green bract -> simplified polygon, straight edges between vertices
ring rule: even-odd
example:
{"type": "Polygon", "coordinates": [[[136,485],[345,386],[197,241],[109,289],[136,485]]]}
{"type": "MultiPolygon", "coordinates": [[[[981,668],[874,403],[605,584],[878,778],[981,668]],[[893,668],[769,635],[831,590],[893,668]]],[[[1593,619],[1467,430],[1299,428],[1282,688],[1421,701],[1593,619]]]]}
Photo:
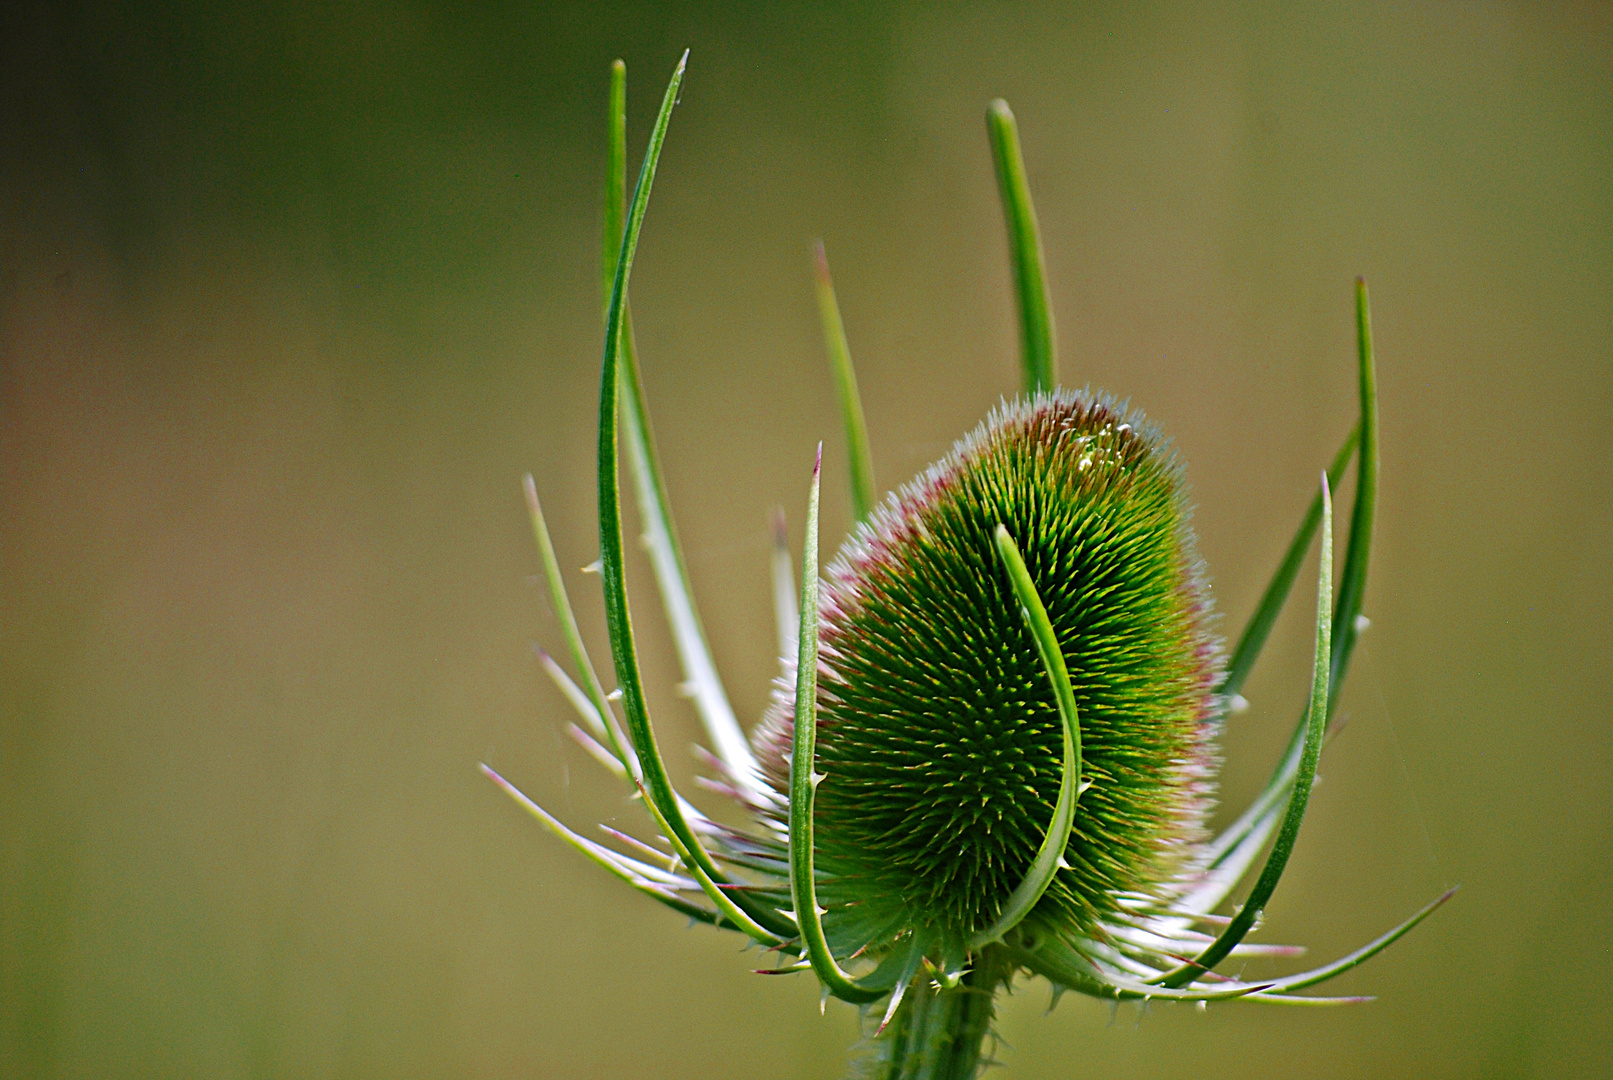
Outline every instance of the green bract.
{"type": "Polygon", "coordinates": [[[1002,406],[935,467],[876,506],[870,444],[825,256],[817,249],[818,294],[845,430],[857,527],[820,588],[817,468],[811,475],[799,599],[782,539],[773,563],[783,683],[751,746],[734,717],[705,640],[671,519],[640,385],[626,297],[632,261],[684,65],[680,62],[663,99],[631,203],[625,201],[625,68],[613,66],[603,274],[607,291],[598,439],[600,574],[616,685],[608,694],[581,640],[531,477],[526,486],[535,537],[576,680],[545,653],[539,660],[579,714],[571,734],[640,796],[656,833],[650,844],[607,828],[615,848],[573,832],[484,765],[484,771],[569,845],[640,892],[695,920],[741,933],[785,958],[767,973],[814,972],[827,994],[876,1010],[869,1070],[874,1077],[963,1080],[978,1073],[996,991],[1023,973],[1045,977],[1055,988],[1115,999],[1331,1004],[1362,1000],[1295,995],[1379,953],[1451,895],[1447,893],[1363,948],[1312,971],[1251,983],[1215,971],[1228,956],[1296,952],[1244,942],[1283,875],[1305,813],[1332,707],[1351,658],[1365,586],[1377,490],[1377,398],[1365,283],[1357,281],[1359,420],[1332,462],[1283,559],[1223,668],[1217,652],[1177,464],[1160,436],[1137,415],[1100,396],[1059,390],[1038,233],[1011,111],[999,100],[987,111],[1020,314],[1024,397],[1002,406]],[[1203,835],[1214,770],[1212,736],[1244,683],[1318,535],[1320,550],[1311,687],[1288,748],[1260,797],[1218,837],[1203,835]],[[619,455],[625,449],[650,557],[691,698],[710,738],[715,781],[757,815],[752,832],[718,826],[672,788],[647,710],[624,575],[619,455]],[[1354,461],[1356,489],[1335,603],[1331,493],[1354,461]],[[1215,915],[1270,844],[1256,879],[1230,916],[1215,915]]]}

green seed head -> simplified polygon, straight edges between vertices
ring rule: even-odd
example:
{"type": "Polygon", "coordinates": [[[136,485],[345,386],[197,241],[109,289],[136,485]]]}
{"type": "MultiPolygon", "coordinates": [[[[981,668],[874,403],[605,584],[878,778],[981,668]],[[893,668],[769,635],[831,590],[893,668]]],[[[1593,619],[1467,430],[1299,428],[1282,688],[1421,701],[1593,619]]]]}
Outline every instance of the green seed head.
{"type": "MultiPolygon", "coordinates": [[[[1034,911],[1036,921],[1063,933],[1092,937],[1126,893],[1158,896],[1198,837],[1211,789],[1213,696],[1218,656],[1177,463],[1157,432],[1137,415],[1100,398],[1059,391],[1001,407],[939,463],[891,498],[848,542],[828,572],[822,602],[815,833],[828,922],[842,940],[873,945],[919,928],[956,943],[991,923],[1030,865],[1052,818],[1061,780],[1062,729],[1052,688],[992,541],[998,522],[1016,539],[1061,643],[1077,700],[1085,782],[1063,868],[1034,911]]],[[[763,768],[779,791],[787,790],[792,709],[781,694],[756,736],[763,768]]]]}

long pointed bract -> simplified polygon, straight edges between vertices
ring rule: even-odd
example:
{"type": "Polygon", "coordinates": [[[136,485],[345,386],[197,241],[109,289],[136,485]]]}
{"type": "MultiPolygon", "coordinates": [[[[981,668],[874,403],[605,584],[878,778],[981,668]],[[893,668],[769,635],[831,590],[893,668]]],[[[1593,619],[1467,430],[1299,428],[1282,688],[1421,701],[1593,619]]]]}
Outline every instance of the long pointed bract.
{"type": "MultiPolygon", "coordinates": [[[[694,601],[651,429],[636,357],[630,307],[624,307],[621,317],[620,376],[621,418],[646,547],[692,701],[715,750],[737,781],[756,795],[766,787],[715,668],[694,601]]],[[[607,324],[609,319],[608,295],[623,240],[625,181],[625,66],[619,61],[613,64],[609,124],[609,168],[606,189],[605,271],[607,275],[607,324]]]]}
{"type": "Polygon", "coordinates": [[[630,869],[630,861],[580,836],[565,826],[489,766],[481,764],[481,771],[563,841],[595,863],[641,892],[685,915],[708,924],[714,924],[717,918],[715,913],[687,901],[630,869]]]}
{"type": "Polygon", "coordinates": [[[1194,915],[1205,915],[1213,911],[1238,884],[1276,827],[1282,807],[1276,794],[1259,800],[1222,835],[1208,852],[1210,856],[1200,876],[1174,907],[1194,915]]]}
{"type": "Polygon", "coordinates": [[[1455,895],[1459,888],[1453,887],[1421,908],[1395,927],[1367,944],[1322,967],[1278,978],[1259,984],[1230,980],[1213,983],[1218,988],[1241,989],[1255,996],[1250,999],[1286,1004],[1321,1005],[1347,1003],[1370,999],[1358,997],[1331,998],[1285,997],[1287,992],[1321,984],[1363,963],[1397,941],[1455,895]]]}
{"type": "Polygon", "coordinates": [[[1358,384],[1361,430],[1356,491],[1346,555],[1341,574],[1335,620],[1331,663],[1332,693],[1335,700],[1342,684],[1358,634],[1357,617],[1361,612],[1374,525],[1379,472],[1378,413],[1374,357],[1367,286],[1364,278],[1357,278],[1355,285],[1358,340],[1358,384]]]}
{"type": "Polygon", "coordinates": [[[810,489],[804,544],[800,607],[801,619],[796,677],[796,696],[791,764],[789,810],[789,858],[793,905],[802,938],[814,971],[830,994],[853,1003],[869,1003],[883,996],[884,991],[865,988],[839,967],[826,940],[817,903],[814,863],[813,805],[818,777],[814,771],[817,710],[816,703],[818,645],[818,579],[817,556],[821,445],[810,489]]]}
{"type": "Polygon", "coordinates": [[[691,700],[715,751],[737,781],[755,794],[766,791],[759,768],[726,694],[709,649],[692,594],[655,452],[633,356],[630,329],[623,348],[623,425],[645,543],[691,700]]]}
{"type": "Polygon", "coordinates": [[[1248,898],[1221,935],[1197,957],[1158,978],[1159,985],[1181,987],[1205,973],[1226,957],[1252,928],[1280,880],[1298,835],[1311,790],[1325,730],[1330,695],[1332,616],[1332,509],[1325,474],[1322,479],[1323,512],[1322,517],[1313,679],[1302,758],[1285,817],[1267,861],[1248,898]]]}
{"type": "Polygon", "coordinates": [[[597,716],[601,735],[605,738],[610,750],[625,767],[631,770],[636,767],[621,740],[614,715],[582,640],[544,517],[533,477],[528,473],[524,478],[524,487],[532,528],[544,568],[551,609],[561,625],[562,634],[573,662],[580,674],[583,689],[597,716]]]}
{"type": "MultiPolygon", "coordinates": [[[[1230,699],[1241,691],[1287,599],[1321,519],[1321,495],[1319,491],[1313,498],[1297,531],[1238,641],[1227,667],[1226,674],[1217,691],[1223,698],[1230,699]]],[[[1329,489],[1336,490],[1359,442],[1360,428],[1359,422],[1351,431],[1337,452],[1328,469],[1329,489]]]]}
{"type": "Polygon", "coordinates": [[[850,493],[855,521],[860,523],[868,518],[873,511],[876,489],[864,415],[845,331],[838,305],[823,243],[819,239],[813,246],[816,291],[825,344],[831,363],[846,443],[850,493]]]}
{"type": "MultiPolygon", "coordinates": [[[[666,91],[634,191],[612,287],[601,376],[598,454],[598,494],[600,525],[600,560],[606,618],[629,734],[639,758],[645,790],[673,836],[689,851],[690,858],[716,883],[726,882],[690,827],[668,777],[648,715],[628,605],[623,561],[617,432],[619,372],[624,334],[625,296],[638,236],[645,214],[656,167],[687,58],[687,51],[678,65],[666,91]]],[[[734,901],[748,916],[772,933],[786,938],[793,932],[787,920],[739,893],[734,901]]]]}
{"type": "Polygon", "coordinates": [[[988,106],[987,127],[1006,221],[1011,265],[1019,316],[1024,392],[1051,391],[1057,383],[1057,365],[1051,312],[1047,293],[1039,232],[1028,186],[1014,115],[1006,102],[997,98],[988,106]]]}
{"type": "Polygon", "coordinates": [[[1420,909],[1400,924],[1378,938],[1334,962],[1317,969],[1275,980],[1272,986],[1273,991],[1284,991],[1304,988],[1322,983],[1366,961],[1403,936],[1455,895],[1459,887],[1453,887],[1420,909]]]}
{"type": "Polygon", "coordinates": [[[1008,945],[1006,954],[1018,964],[1046,978],[1056,986],[1063,986],[1091,996],[1121,1000],[1151,1000],[1204,1001],[1238,998],[1270,988],[1270,983],[1245,984],[1237,983],[1214,987],[1185,989],[1151,984],[1100,970],[1092,961],[1060,938],[1050,935],[1033,948],[1008,945]]]}
{"type": "Polygon", "coordinates": [[[621,246],[625,214],[625,182],[626,162],[625,145],[626,77],[625,62],[617,58],[611,66],[607,127],[607,158],[606,191],[603,211],[601,277],[601,309],[607,319],[616,263],[621,246]]]}
{"type": "Polygon", "coordinates": [[[1012,891],[996,921],[968,941],[972,949],[999,941],[1029,914],[1054,879],[1067,848],[1081,786],[1082,759],[1080,729],[1073,688],[1063,653],[1050,619],[1017,546],[1005,526],[998,523],[993,539],[1055,694],[1063,729],[1063,773],[1054,813],[1038,851],[1023,881],[1012,891]]]}
{"type": "MultiPolygon", "coordinates": [[[[1378,408],[1368,298],[1364,279],[1356,279],[1358,346],[1358,475],[1350,529],[1333,621],[1329,713],[1340,692],[1358,633],[1356,619],[1360,612],[1370,554],[1378,481],[1378,408]]],[[[1300,717],[1281,761],[1255,803],[1211,846],[1217,859],[1239,840],[1272,803],[1284,796],[1297,775],[1302,755],[1302,744],[1309,714],[1300,717]]]]}
{"type": "Polygon", "coordinates": [[[719,886],[712,876],[706,872],[690,847],[683,842],[662,812],[640,786],[645,806],[677,854],[716,908],[722,919],[761,944],[771,946],[782,944],[785,939],[768,931],[755,922],[738,904],[731,894],[719,886]]]}

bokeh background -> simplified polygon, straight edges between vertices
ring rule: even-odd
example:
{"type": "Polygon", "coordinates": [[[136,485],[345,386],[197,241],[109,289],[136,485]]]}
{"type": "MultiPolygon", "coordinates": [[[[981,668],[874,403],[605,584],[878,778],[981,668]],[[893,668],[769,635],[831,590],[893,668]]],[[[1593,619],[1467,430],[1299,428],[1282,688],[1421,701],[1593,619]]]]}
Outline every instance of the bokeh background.
{"type": "MultiPolygon", "coordinates": [[[[1464,891],[1406,941],[1336,985],[1381,999],[1349,1010],[1121,1008],[1023,987],[1000,1018],[1008,1076],[1545,1077],[1605,1075],[1613,1059],[1609,568],[1613,432],[1613,18],[1606,3],[426,5],[420,3],[8,5],[0,21],[0,1075],[7,1077],[834,1077],[857,1030],[849,1007],[819,1015],[812,981],[753,977],[760,956],[638,898],[563,848],[476,772],[486,760],[574,825],[639,823],[637,808],[562,733],[567,708],[533,663],[532,642],[560,643],[539,591],[518,478],[534,471],[567,568],[595,559],[592,445],[600,341],[597,257],[607,63],[628,60],[632,167],[678,52],[694,49],[636,266],[633,297],[648,393],[706,627],[740,716],[758,715],[773,671],[768,515],[783,504],[798,525],[815,442],[827,439],[826,545],[848,524],[834,406],[811,301],[807,243],[826,238],[864,391],[880,482],[900,483],[940,454],[1018,382],[1008,268],[981,116],[994,95],[1015,105],[1047,251],[1065,380],[1127,395],[1168,430],[1188,463],[1201,541],[1229,635],[1242,623],[1353,411],[1351,277],[1372,282],[1383,406],[1384,494],[1362,646],[1297,857],[1269,910],[1265,939],[1306,943],[1322,961],[1364,942],[1452,883],[1464,891]]],[[[1305,599],[1280,631],[1225,740],[1227,806],[1242,806],[1274,763],[1305,689],[1305,599]]],[[[697,734],[643,562],[630,566],[659,728],[684,785],[697,734]]],[[[594,579],[571,576],[587,635],[605,648],[594,579]]]]}

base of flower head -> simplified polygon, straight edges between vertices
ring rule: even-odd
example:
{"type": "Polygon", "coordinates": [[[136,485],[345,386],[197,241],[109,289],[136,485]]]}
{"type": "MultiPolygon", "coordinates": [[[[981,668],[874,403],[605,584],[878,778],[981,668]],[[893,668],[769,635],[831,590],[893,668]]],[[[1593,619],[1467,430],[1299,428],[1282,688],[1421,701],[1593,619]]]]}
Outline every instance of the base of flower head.
{"type": "MultiPolygon", "coordinates": [[[[931,978],[916,982],[899,1009],[864,1046],[851,1075],[862,1080],[973,1080],[989,1062],[988,1050],[996,1041],[992,1031],[996,994],[1010,982],[1014,967],[1002,948],[984,950],[975,967],[951,988],[931,978]]],[[[869,1009],[869,1018],[880,1015],[879,1006],[869,1009]]]]}

